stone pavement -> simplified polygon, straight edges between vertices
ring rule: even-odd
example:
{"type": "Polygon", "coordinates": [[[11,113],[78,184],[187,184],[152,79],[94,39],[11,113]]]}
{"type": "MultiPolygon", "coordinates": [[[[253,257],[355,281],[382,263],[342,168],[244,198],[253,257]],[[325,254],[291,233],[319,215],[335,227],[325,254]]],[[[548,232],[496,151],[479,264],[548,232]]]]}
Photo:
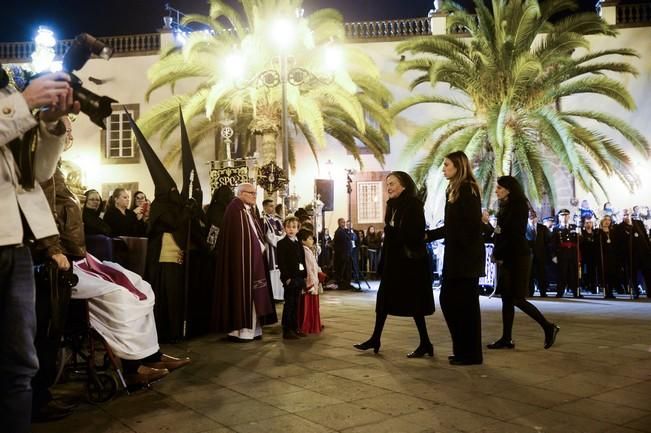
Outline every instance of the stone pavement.
{"type": "MultiPolygon", "coordinates": [[[[121,394],[108,403],[97,405],[82,403],[71,417],[54,423],[34,425],[33,433],[124,433],[128,432],[219,433],[310,433],[333,432],[358,433],[412,433],[423,432],[452,433],[628,433],[651,432],[651,301],[608,300],[538,299],[534,302],[546,316],[561,327],[556,346],[544,351],[542,331],[535,322],[518,311],[514,326],[515,351],[485,351],[483,366],[451,367],[446,360],[452,346],[437,300],[437,312],[426,320],[435,349],[435,358],[408,359],[404,356],[418,345],[417,331],[411,318],[388,318],[379,355],[355,351],[351,344],[366,340],[373,328],[375,292],[333,292],[321,296],[321,311],[325,329],[321,335],[283,343],[278,326],[266,330],[263,340],[240,345],[226,342],[214,335],[162,349],[178,356],[187,351],[194,363],[147,389],[128,396],[121,394]]],[[[501,336],[500,299],[481,298],[484,344],[501,336]]],[[[65,384],[58,393],[75,393],[81,384],[65,384]]]]}

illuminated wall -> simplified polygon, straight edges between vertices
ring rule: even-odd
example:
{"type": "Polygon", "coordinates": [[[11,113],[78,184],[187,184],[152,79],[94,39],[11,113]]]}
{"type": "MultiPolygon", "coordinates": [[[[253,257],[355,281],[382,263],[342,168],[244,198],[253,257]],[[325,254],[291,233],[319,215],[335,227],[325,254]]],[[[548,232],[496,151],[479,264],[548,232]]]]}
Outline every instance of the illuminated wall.
{"type": "MultiPolygon", "coordinates": [[[[633,95],[637,104],[637,111],[628,113],[613,103],[599,97],[563,99],[564,107],[582,107],[599,106],[601,110],[619,116],[641,131],[647,138],[651,139],[651,43],[651,27],[623,28],[617,39],[593,38],[593,49],[605,49],[619,47],[634,47],[640,54],[640,58],[631,60],[640,72],[639,77],[623,77],[625,84],[633,95]]],[[[144,102],[144,94],[148,85],[146,70],[158,59],[154,55],[114,58],[109,61],[91,60],[79,74],[90,90],[113,97],[122,103],[139,104],[141,113],[170,95],[169,90],[160,90],[154,93],[150,104],[144,102]],[[87,81],[90,76],[108,81],[100,86],[87,81]]],[[[297,150],[298,169],[294,175],[291,190],[301,197],[300,204],[305,204],[313,199],[314,178],[334,179],[335,187],[335,211],[326,213],[326,226],[334,228],[338,217],[347,217],[346,169],[361,170],[358,165],[337,142],[330,140],[327,148],[322,150],[317,164],[307,146],[300,146],[297,150]]],[[[86,186],[99,189],[103,183],[138,181],[141,189],[149,195],[153,195],[153,186],[143,161],[139,164],[100,164],[100,130],[82,114],[74,124],[75,145],[63,157],[78,162],[84,170],[86,186]]],[[[441,112],[438,106],[411,108],[396,121],[396,132],[391,138],[391,151],[383,168],[370,154],[363,156],[364,170],[371,171],[408,170],[414,161],[404,160],[401,156],[401,150],[415,126],[437,118],[448,117],[451,112],[441,112]]],[[[409,77],[401,77],[394,71],[398,59],[394,51],[397,42],[371,42],[358,45],[376,60],[381,70],[382,78],[397,100],[407,97],[409,77]]],[[[612,204],[618,208],[641,204],[651,205],[651,162],[636,156],[635,163],[640,182],[639,188],[631,194],[615,178],[606,181],[612,204]]],[[[200,179],[206,187],[205,201],[209,201],[208,186],[208,166],[204,163],[214,157],[214,140],[206,140],[195,153],[200,179]]],[[[436,220],[442,211],[442,199],[434,197],[428,201],[428,219],[436,220]]],[[[168,167],[180,186],[180,166],[168,167]]],[[[161,157],[170,149],[161,149],[157,140],[151,141],[161,157]]],[[[182,93],[194,87],[186,83],[177,87],[177,92],[182,93]]],[[[612,131],[604,131],[619,141],[624,141],[612,131]]],[[[587,193],[578,192],[578,199],[587,198],[587,193]]]]}

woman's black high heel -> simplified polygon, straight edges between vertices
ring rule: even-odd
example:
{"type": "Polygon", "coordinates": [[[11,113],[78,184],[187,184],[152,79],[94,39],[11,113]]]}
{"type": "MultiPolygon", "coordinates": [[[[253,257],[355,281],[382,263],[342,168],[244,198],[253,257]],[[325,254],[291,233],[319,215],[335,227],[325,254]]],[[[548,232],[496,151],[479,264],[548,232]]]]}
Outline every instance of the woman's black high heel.
{"type": "Polygon", "coordinates": [[[424,356],[426,354],[431,357],[432,357],[434,353],[433,346],[431,343],[425,344],[427,345],[420,344],[417,349],[407,355],[408,358],[420,358],[424,356]]]}
{"type": "Polygon", "coordinates": [[[513,349],[515,348],[515,344],[511,340],[507,340],[500,338],[500,339],[486,346],[489,349],[513,349]]]}
{"type": "Polygon", "coordinates": [[[372,348],[375,354],[377,354],[380,348],[381,344],[380,340],[375,340],[371,338],[365,342],[357,344],[354,344],[353,347],[359,350],[365,351],[372,348]]]}

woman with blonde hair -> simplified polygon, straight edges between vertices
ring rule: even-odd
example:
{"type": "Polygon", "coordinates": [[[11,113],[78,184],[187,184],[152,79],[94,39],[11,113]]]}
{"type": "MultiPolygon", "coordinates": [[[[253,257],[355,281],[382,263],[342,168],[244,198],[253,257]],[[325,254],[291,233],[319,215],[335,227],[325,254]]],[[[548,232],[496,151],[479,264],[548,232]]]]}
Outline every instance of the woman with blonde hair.
{"type": "Polygon", "coordinates": [[[443,174],[448,181],[444,221],[444,226],[427,232],[428,241],[445,239],[445,251],[443,263],[443,272],[440,299],[441,308],[451,335],[453,346],[453,354],[448,357],[451,365],[470,365],[483,363],[481,336],[481,323],[478,293],[480,277],[484,275],[485,265],[485,251],[482,235],[482,212],[479,186],[474,176],[467,156],[461,150],[446,155],[443,165],[443,174]]]}

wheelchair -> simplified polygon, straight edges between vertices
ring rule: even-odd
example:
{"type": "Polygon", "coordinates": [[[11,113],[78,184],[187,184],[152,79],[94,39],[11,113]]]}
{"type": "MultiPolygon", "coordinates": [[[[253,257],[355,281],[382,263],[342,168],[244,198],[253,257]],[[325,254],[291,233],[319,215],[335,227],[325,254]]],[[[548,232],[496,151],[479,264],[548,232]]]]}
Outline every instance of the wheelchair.
{"type": "Polygon", "coordinates": [[[59,355],[59,368],[55,384],[66,381],[72,378],[80,378],[85,379],[85,392],[87,400],[92,403],[101,403],[109,401],[116,396],[120,388],[125,390],[128,395],[130,391],[125,380],[120,360],[112,351],[108,344],[90,324],[89,316],[88,301],[71,299],[66,326],[59,355]]]}
{"type": "MultiPolygon", "coordinates": [[[[128,385],[125,379],[120,359],[115,355],[106,341],[90,324],[88,300],[70,299],[67,311],[67,318],[64,328],[62,341],[58,359],[58,369],[54,384],[67,381],[72,378],[81,378],[85,380],[85,392],[87,400],[92,403],[101,403],[112,400],[122,388],[128,396],[135,388],[128,385]]],[[[87,250],[100,260],[113,260],[142,275],[144,271],[146,239],[140,238],[109,238],[105,236],[88,236],[86,240],[87,250]]],[[[52,280],[61,280],[64,275],[76,276],[70,272],[61,272],[55,267],[48,271],[52,280]]],[[[70,289],[77,281],[69,282],[59,281],[59,284],[71,284],[70,289]]]]}
{"type": "Polygon", "coordinates": [[[110,370],[111,365],[125,388],[126,388],[119,361],[99,334],[90,326],[87,301],[70,299],[71,290],[77,283],[78,279],[72,271],[60,271],[55,262],[49,261],[35,266],[34,271],[37,290],[49,295],[47,334],[44,338],[59,341],[56,372],[51,385],[67,381],[71,376],[83,377],[86,381],[85,388],[87,401],[94,403],[106,402],[115,396],[118,390],[118,381],[110,370]],[[104,348],[103,356],[96,350],[99,344],[104,348]]]}

